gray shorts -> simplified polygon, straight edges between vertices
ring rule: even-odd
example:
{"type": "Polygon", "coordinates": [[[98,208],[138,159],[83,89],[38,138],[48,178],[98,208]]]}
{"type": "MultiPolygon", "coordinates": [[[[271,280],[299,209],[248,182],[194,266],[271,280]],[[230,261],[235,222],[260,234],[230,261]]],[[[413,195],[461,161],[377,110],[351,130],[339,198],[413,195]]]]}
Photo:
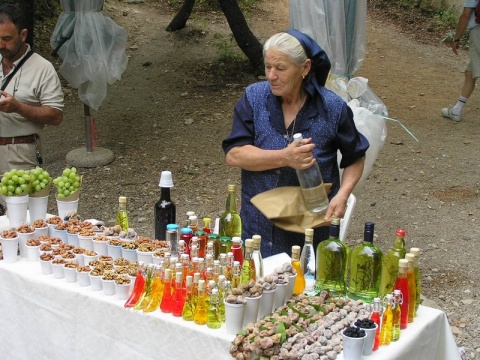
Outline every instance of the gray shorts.
{"type": "Polygon", "coordinates": [[[470,60],[466,68],[466,70],[471,72],[473,79],[480,78],[480,26],[476,26],[470,30],[469,35],[469,56],[470,60]]]}

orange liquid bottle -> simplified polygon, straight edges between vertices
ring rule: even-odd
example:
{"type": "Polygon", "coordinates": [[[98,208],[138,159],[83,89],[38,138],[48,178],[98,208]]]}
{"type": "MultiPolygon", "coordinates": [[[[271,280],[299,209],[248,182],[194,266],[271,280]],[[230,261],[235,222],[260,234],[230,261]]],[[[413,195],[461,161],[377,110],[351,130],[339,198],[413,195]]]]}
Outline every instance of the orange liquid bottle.
{"type": "Polygon", "coordinates": [[[295,281],[294,287],[293,290],[293,294],[301,294],[305,290],[306,284],[305,278],[303,272],[301,268],[300,259],[300,246],[296,245],[292,247],[292,257],[291,264],[297,275],[295,281]]]}

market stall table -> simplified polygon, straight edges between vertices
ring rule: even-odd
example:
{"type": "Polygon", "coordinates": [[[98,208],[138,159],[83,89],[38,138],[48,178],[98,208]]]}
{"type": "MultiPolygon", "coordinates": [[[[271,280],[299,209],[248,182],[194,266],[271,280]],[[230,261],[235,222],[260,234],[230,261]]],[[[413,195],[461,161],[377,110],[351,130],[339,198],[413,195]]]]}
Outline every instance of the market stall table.
{"type": "MultiPolygon", "coordinates": [[[[67,283],[65,279],[56,279],[51,275],[42,275],[39,262],[31,262],[21,258],[15,263],[7,264],[0,260],[0,347],[3,359],[15,360],[46,359],[151,359],[167,358],[178,359],[230,359],[229,348],[233,336],[226,333],[224,325],[218,330],[209,329],[159,311],[145,313],[123,308],[124,301],[92,290],[90,286],[82,287],[77,283],[67,283]]],[[[457,348],[446,317],[442,311],[421,306],[415,322],[402,332],[400,340],[386,347],[382,347],[367,358],[374,360],[403,359],[416,360],[459,360],[457,348]]]]}

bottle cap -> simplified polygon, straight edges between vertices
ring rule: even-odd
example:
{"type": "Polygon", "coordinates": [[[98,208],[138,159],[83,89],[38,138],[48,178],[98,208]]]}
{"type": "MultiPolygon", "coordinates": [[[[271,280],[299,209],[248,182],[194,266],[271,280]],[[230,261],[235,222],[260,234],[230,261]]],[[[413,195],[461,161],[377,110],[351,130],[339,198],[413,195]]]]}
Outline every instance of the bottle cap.
{"type": "Polygon", "coordinates": [[[193,233],[193,230],[190,228],[182,228],[181,231],[182,234],[189,234],[193,233]]]}
{"type": "Polygon", "coordinates": [[[234,184],[229,184],[227,187],[227,191],[230,192],[235,192],[236,188],[236,185],[234,184]]]}
{"type": "Polygon", "coordinates": [[[254,240],[252,239],[246,239],[245,242],[245,247],[248,248],[252,248],[254,245],[254,240]]]}
{"type": "Polygon", "coordinates": [[[399,259],[399,267],[406,268],[408,267],[408,260],[404,259],[399,259]]]}
{"type": "Polygon", "coordinates": [[[198,281],[198,289],[200,290],[204,290],[205,288],[205,280],[202,279],[198,281]]]}
{"type": "Polygon", "coordinates": [[[233,266],[240,266],[240,262],[238,261],[234,261],[233,264],[233,266]]]}
{"type": "Polygon", "coordinates": [[[164,270],[164,279],[166,280],[170,280],[171,276],[171,269],[168,268],[164,270]]]}
{"type": "Polygon", "coordinates": [[[331,218],[331,225],[340,225],[340,218],[334,216],[334,217],[331,218]]]}
{"type": "Polygon", "coordinates": [[[174,187],[172,177],[172,173],[169,171],[162,171],[159,184],[159,187],[167,188],[171,188],[174,187]]]}
{"type": "Polygon", "coordinates": [[[126,204],[127,202],[127,198],[124,196],[120,196],[119,199],[119,204],[126,204]]]}
{"type": "Polygon", "coordinates": [[[181,272],[176,272],[176,282],[179,283],[177,282],[182,282],[183,278],[183,273],[181,272]]]}
{"type": "Polygon", "coordinates": [[[308,236],[313,236],[314,234],[314,229],[308,228],[310,229],[305,229],[305,235],[308,236]]]}
{"type": "Polygon", "coordinates": [[[261,236],[259,235],[253,235],[252,238],[254,242],[255,247],[260,247],[261,241],[261,236]]]}
{"type": "Polygon", "coordinates": [[[200,279],[201,274],[199,272],[195,272],[197,273],[194,273],[193,277],[194,281],[198,283],[198,282],[200,279]]]}
{"type": "Polygon", "coordinates": [[[293,140],[296,142],[301,142],[299,141],[303,140],[303,135],[300,133],[295,133],[293,136],[293,140]]]}
{"type": "Polygon", "coordinates": [[[193,284],[193,277],[191,275],[187,275],[186,278],[186,286],[192,286],[193,284]]]}
{"type": "Polygon", "coordinates": [[[414,247],[410,249],[410,254],[411,252],[414,256],[419,257],[420,255],[420,249],[415,247],[414,247]]]}
{"type": "Polygon", "coordinates": [[[299,255],[300,253],[300,248],[301,250],[300,246],[296,245],[292,246],[292,254],[294,254],[299,255]]]}
{"type": "Polygon", "coordinates": [[[399,229],[396,231],[396,235],[398,236],[405,237],[406,233],[407,232],[403,229],[399,229]]]}
{"type": "Polygon", "coordinates": [[[415,260],[415,255],[411,253],[407,253],[405,256],[405,259],[409,262],[414,262],[415,260]]]}
{"type": "Polygon", "coordinates": [[[178,229],[178,225],[176,224],[167,224],[166,229],[169,230],[176,230],[178,229]]]}
{"type": "Polygon", "coordinates": [[[195,212],[193,211],[187,211],[186,214],[187,218],[190,216],[195,215],[195,212]]]}

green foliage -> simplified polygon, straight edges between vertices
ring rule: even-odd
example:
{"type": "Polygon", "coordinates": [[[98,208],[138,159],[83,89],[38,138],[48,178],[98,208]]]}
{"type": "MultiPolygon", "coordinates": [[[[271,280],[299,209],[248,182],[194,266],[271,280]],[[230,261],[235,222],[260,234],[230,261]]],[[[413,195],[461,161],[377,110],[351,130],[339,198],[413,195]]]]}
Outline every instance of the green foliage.
{"type": "Polygon", "coordinates": [[[458,13],[454,7],[450,7],[450,8],[444,10],[438,11],[433,13],[433,16],[434,24],[443,30],[449,30],[453,28],[455,28],[459,18],[459,14],[458,13]]]}
{"type": "Polygon", "coordinates": [[[217,53],[218,55],[219,61],[237,61],[241,59],[243,61],[244,57],[242,52],[241,54],[235,41],[232,34],[231,34],[226,37],[217,33],[213,35],[216,41],[215,45],[217,49],[217,53]]]}

